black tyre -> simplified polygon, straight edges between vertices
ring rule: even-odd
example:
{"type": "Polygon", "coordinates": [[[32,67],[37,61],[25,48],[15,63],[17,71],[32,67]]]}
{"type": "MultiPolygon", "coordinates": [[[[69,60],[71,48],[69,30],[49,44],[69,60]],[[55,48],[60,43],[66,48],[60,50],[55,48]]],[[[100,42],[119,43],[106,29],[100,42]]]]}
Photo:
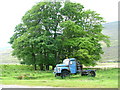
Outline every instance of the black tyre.
{"type": "Polygon", "coordinates": [[[59,75],[55,74],[55,78],[56,77],[59,75]]]}
{"type": "Polygon", "coordinates": [[[92,72],[89,72],[89,76],[94,77],[96,76],[96,73],[94,71],[90,71],[92,72]]]}
{"type": "Polygon", "coordinates": [[[62,70],[61,77],[62,79],[68,76],[70,76],[70,72],[66,70],[64,70],[63,72],[62,70]]]}
{"type": "Polygon", "coordinates": [[[56,73],[55,76],[55,77],[60,76],[60,73],[56,73]]]}

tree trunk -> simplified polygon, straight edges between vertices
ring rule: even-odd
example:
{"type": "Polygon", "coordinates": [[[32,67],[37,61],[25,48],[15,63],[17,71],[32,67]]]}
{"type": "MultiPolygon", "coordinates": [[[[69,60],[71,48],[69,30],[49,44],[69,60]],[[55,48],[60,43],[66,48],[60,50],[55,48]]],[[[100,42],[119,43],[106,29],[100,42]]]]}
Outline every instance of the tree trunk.
{"type": "Polygon", "coordinates": [[[37,66],[38,65],[34,64],[34,70],[37,70],[37,66]]]}
{"type": "Polygon", "coordinates": [[[34,70],[37,70],[36,61],[35,54],[33,52],[32,57],[33,55],[34,66],[34,70]]]}
{"type": "MultiPolygon", "coordinates": [[[[34,70],[37,70],[36,61],[35,54],[36,53],[32,52],[32,56],[34,68],[34,70]]],[[[32,49],[34,49],[33,46],[32,44],[32,49]]]]}
{"type": "Polygon", "coordinates": [[[38,65],[40,66],[40,70],[44,71],[42,70],[44,70],[43,64],[38,65]]]}
{"type": "Polygon", "coordinates": [[[52,70],[54,70],[55,66],[56,65],[52,65],[52,70]]]}
{"type": "Polygon", "coordinates": [[[49,65],[46,65],[46,70],[49,70],[49,65]]]}

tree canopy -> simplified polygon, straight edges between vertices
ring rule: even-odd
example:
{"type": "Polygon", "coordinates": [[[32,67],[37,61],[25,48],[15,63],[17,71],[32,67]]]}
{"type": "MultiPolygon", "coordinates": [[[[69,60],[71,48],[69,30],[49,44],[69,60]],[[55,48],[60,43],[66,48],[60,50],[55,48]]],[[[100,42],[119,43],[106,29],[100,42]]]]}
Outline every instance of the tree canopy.
{"type": "Polygon", "coordinates": [[[103,55],[103,51],[101,46],[100,41],[104,41],[108,47],[109,45],[109,41],[108,36],[102,34],[102,30],[103,28],[102,23],[104,22],[103,18],[99,14],[94,11],[90,10],[84,10],[84,6],[79,3],[67,2],[40,2],[35,5],[28,11],[25,14],[22,18],[22,22],[15,27],[14,35],[10,38],[10,42],[12,45],[13,51],[13,55],[14,55],[21,60],[26,64],[30,65],[34,65],[36,70],[36,65],[40,65],[41,69],[45,64],[46,66],[51,65],[56,65],[56,64],[61,62],[65,57],[74,57],[78,60],[83,64],[87,66],[92,66],[96,64],[96,61],[100,60],[101,56],[102,53],[103,55]]]}

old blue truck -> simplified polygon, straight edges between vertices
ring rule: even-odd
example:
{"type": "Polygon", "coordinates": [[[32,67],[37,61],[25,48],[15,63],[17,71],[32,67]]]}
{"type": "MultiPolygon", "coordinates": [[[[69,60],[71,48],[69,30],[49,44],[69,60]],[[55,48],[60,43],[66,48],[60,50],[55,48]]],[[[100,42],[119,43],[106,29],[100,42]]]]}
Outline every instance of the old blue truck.
{"type": "Polygon", "coordinates": [[[53,73],[55,74],[55,78],[57,76],[61,76],[61,78],[65,78],[66,76],[70,76],[72,74],[81,74],[81,76],[87,76],[88,75],[94,77],[96,76],[95,70],[83,70],[83,68],[82,64],[79,63],[81,62],[76,62],[78,61],[74,58],[67,58],[69,59],[64,59],[63,62],[63,64],[57,64],[55,68],[54,67],[54,72],[53,73]]]}

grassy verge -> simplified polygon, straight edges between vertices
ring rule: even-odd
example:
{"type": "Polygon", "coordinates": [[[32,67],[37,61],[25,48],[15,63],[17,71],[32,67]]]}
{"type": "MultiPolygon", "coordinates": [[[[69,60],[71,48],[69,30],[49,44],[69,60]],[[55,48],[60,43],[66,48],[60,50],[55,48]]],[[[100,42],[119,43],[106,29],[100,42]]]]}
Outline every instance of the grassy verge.
{"type": "Polygon", "coordinates": [[[35,86],[45,86],[62,87],[68,87],[85,88],[118,88],[118,69],[116,68],[102,69],[98,69],[96,72],[96,77],[83,76],[77,75],[71,75],[70,78],[61,79],[60,77],[55,78],[53,73],[52,72],[54,71],[34,71],[32,66],[20,65],[0,65],[0,66],[2,69],[2,75],[0,77],[0,82],[1,80],[0,84],[11,85],[18,85],[35,86]]]}

